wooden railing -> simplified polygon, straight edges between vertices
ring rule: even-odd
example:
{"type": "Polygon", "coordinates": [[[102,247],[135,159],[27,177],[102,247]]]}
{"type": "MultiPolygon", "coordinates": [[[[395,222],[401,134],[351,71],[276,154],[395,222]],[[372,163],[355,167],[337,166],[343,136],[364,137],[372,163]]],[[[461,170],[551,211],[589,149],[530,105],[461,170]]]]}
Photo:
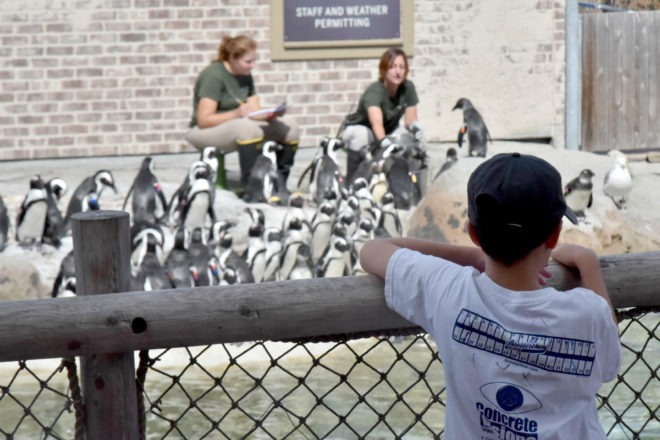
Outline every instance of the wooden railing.
{"type": "MultiPolygon", "coordinates": [[[[0,303],[0,361],[81,356],[81,375],[86,413],[87,439],[138,439],[138,429],[136,403],[134,350],[180,347],[257,340],[284,340],[411,328],[415,326],[386,307],[382,281],[372,276],[312,279],[220,287],[206,287],[144,292],[127,292],[130,273],[129,217],[127,213],[118,211],[97,211],[73,215],[72,223],[78,297],[8,302],[0,303]]],[[[601,265],[614,306],[618,309],[636,307],[659,307],[660,299],[657,271],[660,266],[660,252],[650,252],[601,257],[601,265]]],[[[579,281],[574,273],[556,264],[551,264],[549,285],[565,290],[578,285],[579,281]]]]}

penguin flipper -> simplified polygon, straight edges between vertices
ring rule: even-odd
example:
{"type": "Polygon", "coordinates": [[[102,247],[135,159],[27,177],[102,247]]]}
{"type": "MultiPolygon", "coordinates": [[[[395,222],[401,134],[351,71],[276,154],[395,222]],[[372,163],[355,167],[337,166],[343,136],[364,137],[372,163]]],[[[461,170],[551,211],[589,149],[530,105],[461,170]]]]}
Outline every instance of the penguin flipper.
{"type": "Polygon", "coordinates": [[[587,206],[589,209],[592,205],[593,199],[593,193],[590,193],[589,198],[589,200],[587,206]]]}
{"type": "Polygon", "coordinates": [[[129,189],[125,198],[124,202],[122,206],[122,211],[125,211],[127,203],[133,192],[135,184],[135,180],[134,180],[129,189]]]}

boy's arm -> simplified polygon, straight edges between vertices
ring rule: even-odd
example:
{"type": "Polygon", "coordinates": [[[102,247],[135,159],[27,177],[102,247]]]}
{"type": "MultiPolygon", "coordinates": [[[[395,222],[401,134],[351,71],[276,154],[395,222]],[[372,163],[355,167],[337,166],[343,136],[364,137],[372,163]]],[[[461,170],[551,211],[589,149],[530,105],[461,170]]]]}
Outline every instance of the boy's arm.
{"type": "Polygon", "coordinates": [[[551,257],[556,261],[566,266],[573,267],[579,271],[582,287],[589,289],[606,300],[610,308],[613,320],[617,323],[615,311],[608,293],[602,272],[599,259],[593,250],[582,246],[571,244],[560,244],[551,252],[551,257]]]}
{"type": "Polygon", "coordinates": [[[360,264],[365,271],[371,274],[384,278],[386,273],[387,265],[392,255],[400,248],[405,248],[417,251],[421,253],[439,257],[463,266],[472,266],[483,272],[485,265],[485,257],[481,249],[477,247],[461,246],[442,243],[438,243],[433,241],[405,237],[403,238],[392,238],[373,240],[366,243],[362,248],[360,255],[360,264]]]}

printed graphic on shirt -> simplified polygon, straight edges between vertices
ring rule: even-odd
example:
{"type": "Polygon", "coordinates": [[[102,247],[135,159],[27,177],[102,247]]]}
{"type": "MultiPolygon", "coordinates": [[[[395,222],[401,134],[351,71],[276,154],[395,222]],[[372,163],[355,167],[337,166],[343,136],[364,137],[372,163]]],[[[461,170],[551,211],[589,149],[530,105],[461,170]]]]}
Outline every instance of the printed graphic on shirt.
{"type": "Polygon", "coordinates": [[[484,397],[488,400],[488,404],[477,402],[476,406],[479,416],[479,421],[481,429],[484,434],[481,438],[485,440],[506,439],[518,439],[531,440],[538,439],[538,422],[530,416],[518,416],[541,408],[541,403],[530,391],[513,384],[502,382],[484,384],[480,389],[484,397]]]}
{"type": "Polygon", "coordinates": [[[498,355],[504,358],[514,360],[520,363],[553,372],[581,376],[590,376],[591,374],[596,353],[594,342],[584,340],[533,334],[510,332],[498,323],[466,309],[462,309],[455,322],[453,330],[453,339],[462,344],[498,355]]]}

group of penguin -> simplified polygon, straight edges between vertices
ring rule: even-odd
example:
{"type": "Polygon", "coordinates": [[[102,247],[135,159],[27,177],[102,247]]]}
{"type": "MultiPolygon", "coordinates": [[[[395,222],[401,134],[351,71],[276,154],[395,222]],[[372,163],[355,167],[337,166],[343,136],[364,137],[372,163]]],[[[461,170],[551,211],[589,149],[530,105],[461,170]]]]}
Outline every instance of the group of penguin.
{"type": "MultiPolygon", "coordinates": [[[[218,219],[215,210],[215,181],[218,163],[214,148],[208,147],[202,151],[199,159],[190,164],[182,183],[168,200],[154,172],[154,158],[145,157],[124,200],[122,209],[130,213],[131,269],[130,291],[162,290],[172,288],[226,285],[319,277],[331,277],[360,274],[359,252],[365,241],[378,237],[403,235],[403,226],[392,194],[383,184],[370,188],[366,178],[356,177],[351,184],[325,190],[322,197],[314,199],[312,192],[324,178],[318,169],[310,183],[310,193],[295,192],[288,197],[281,225],[267,225],[263,206],[249,203],[241,215],[247,221],[247,238],[238,226],[243,220],[218,219]],[[172,237],[171,247],[166,246],[166,236],[172,237]],[[244,249],[236,245],[237,241],[248,244],[244,249]]],[[[72,250],[63,259],[52,289],[52,296],[68,296],[76,293],[74,256],[72,250]]],[[[115,188],[111,172],[103,170],[104,179],[91,181],[107,184],[88,189],[88,197],[82,197],[76,205],[91,209],[99,209],[98,198],[104,186],[115,188]]],[[[320,165],[322,156],[336,162],[337,139],[324,139],[314,162],[320,165]]],[[[265,146],[265,155],[271,150],[265,146]]]]}

